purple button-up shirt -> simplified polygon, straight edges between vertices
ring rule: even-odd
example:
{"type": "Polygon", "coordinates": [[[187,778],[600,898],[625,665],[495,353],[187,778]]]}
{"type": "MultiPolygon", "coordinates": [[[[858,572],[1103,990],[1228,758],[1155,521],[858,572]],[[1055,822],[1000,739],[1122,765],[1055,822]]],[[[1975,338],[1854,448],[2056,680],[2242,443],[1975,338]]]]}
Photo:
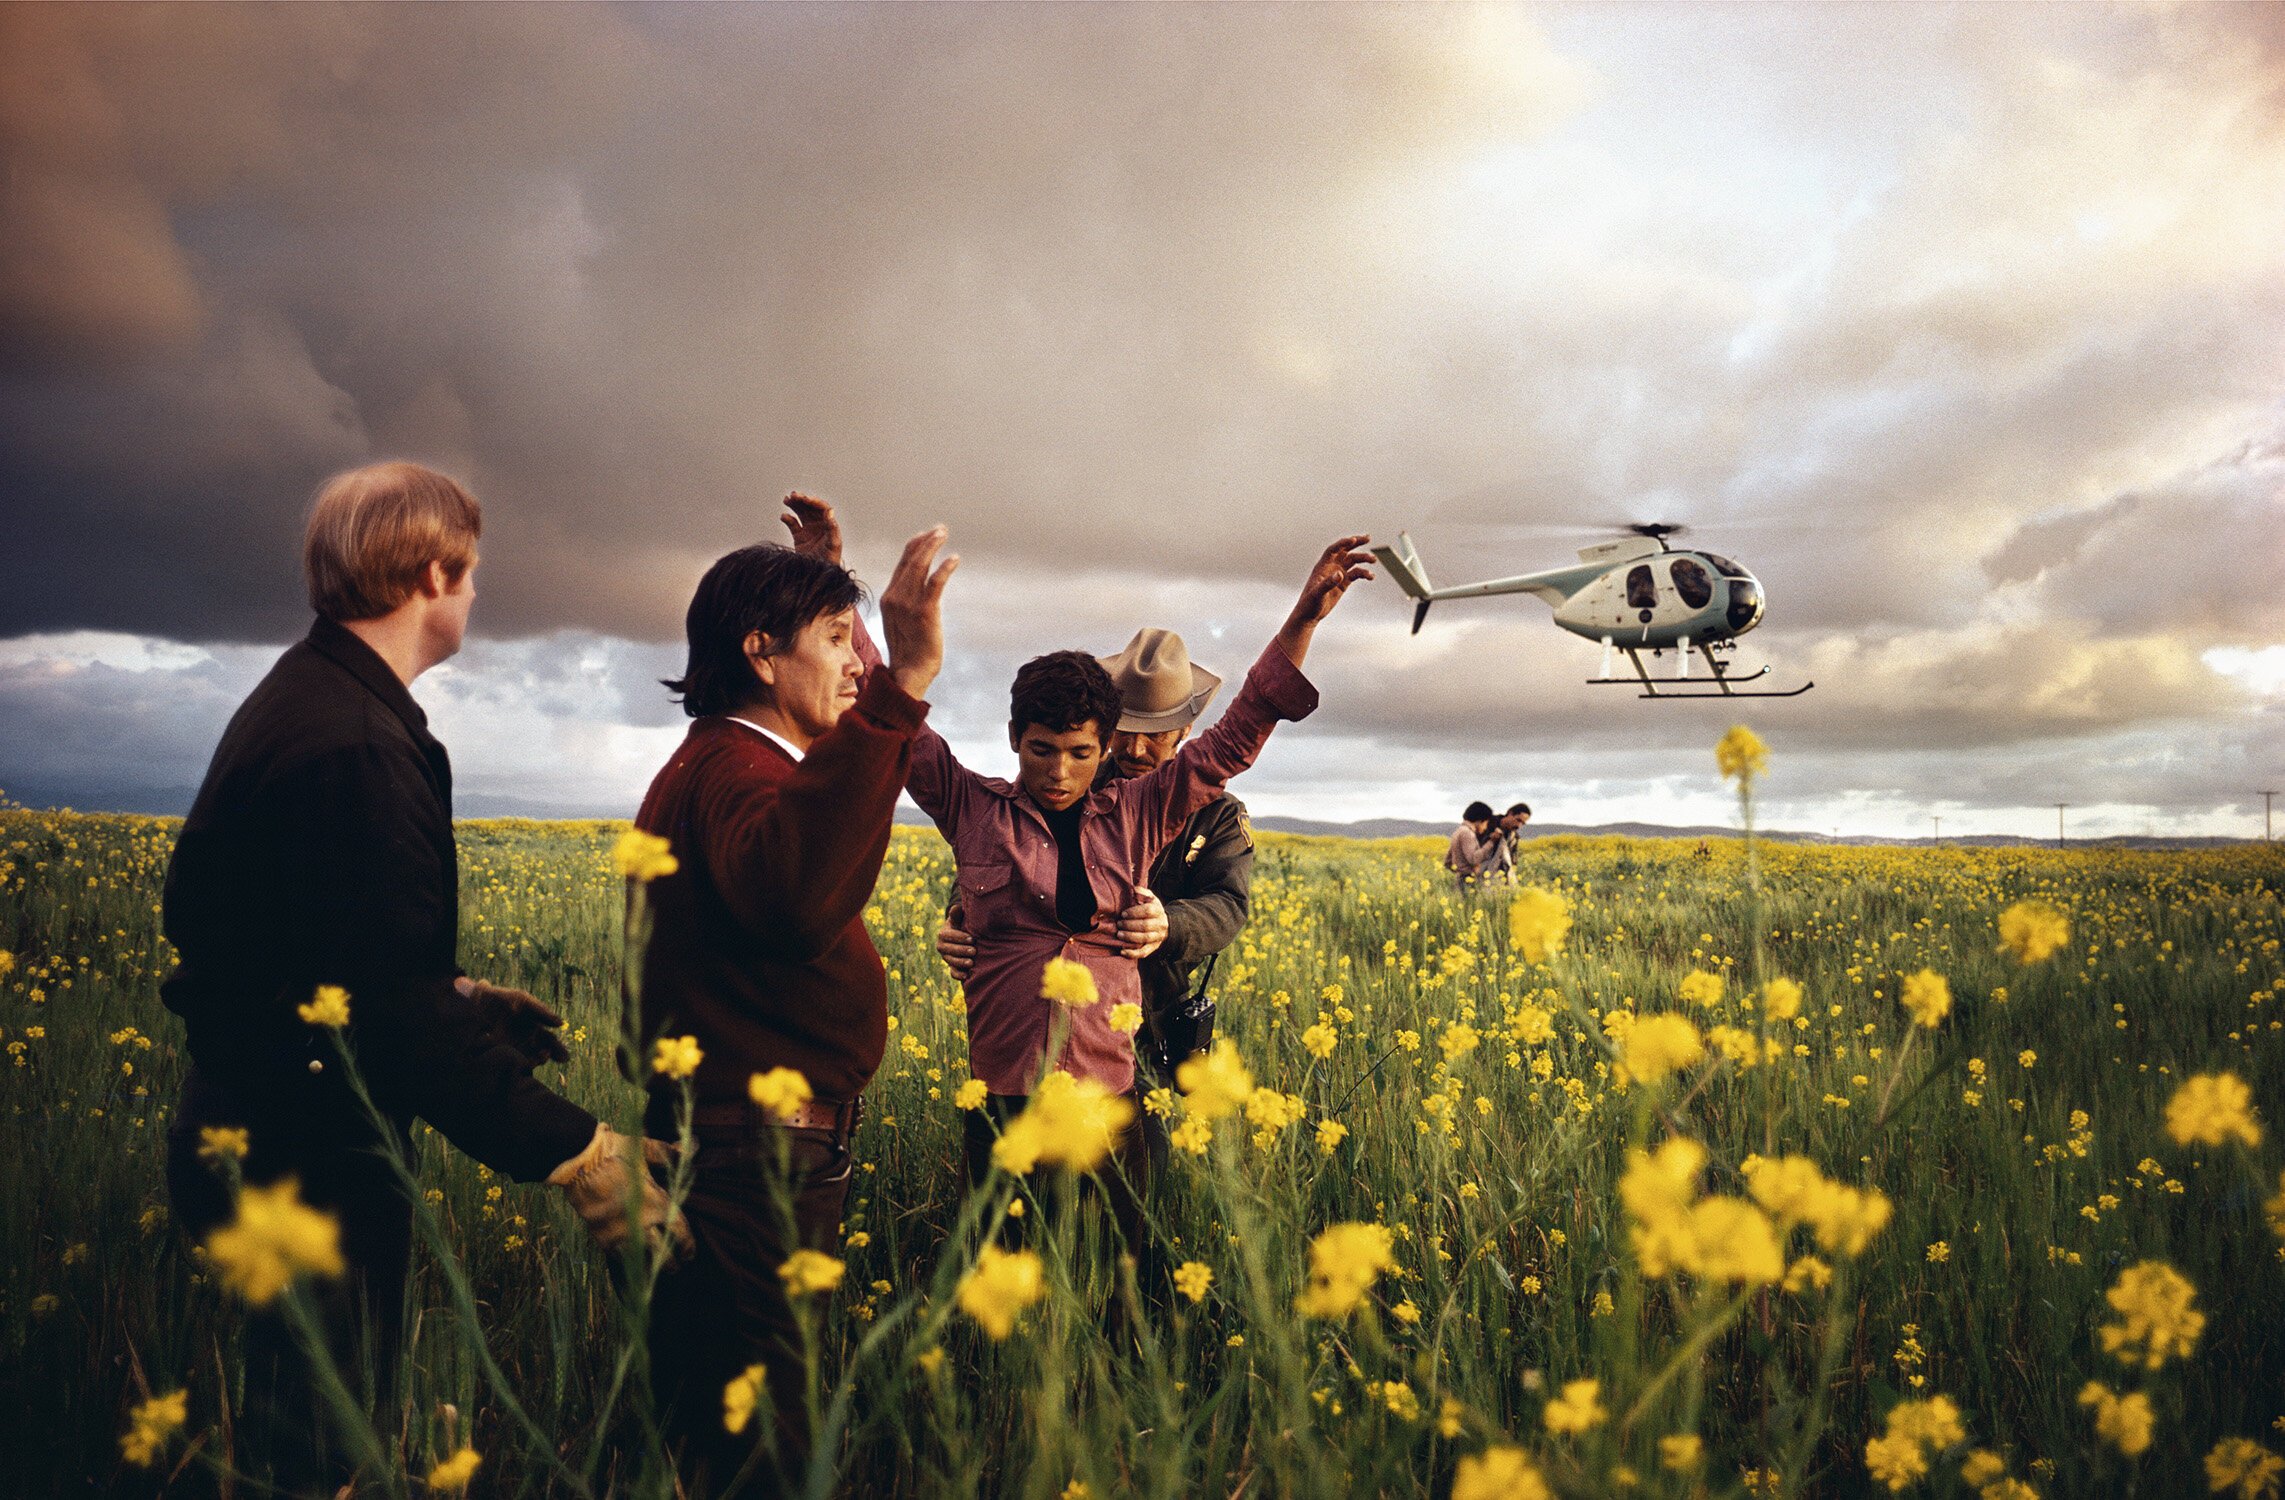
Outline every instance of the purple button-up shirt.
{"type": "Polygon", "coordinates": [[[1029,1094],[1039,1079],[1059,1011],[1067,1033],[1055,1066],[1120,1093],[1133,1086],[1134,1054],[1131,1038],[1110,1028],[1110,1009],[1122,1002],[1141,1003],[1138,961],[1120,956],[1115,924],[1156,855],[1233,777],[1253,763],[1278,719],[1303,719],[1317,706],[1317,691],[1274,642],[1259,658],[1220,720],[1150,774],[1103,783],[1083,800],[1079,834],[1082,859],[1097,905],[1091,930],[1072,933],[1055,916],[1059,850],[1043,813],[1015,783],[978,774],[960,764],[942,738],[925,725],[916,740],[907,789],[952,845],[957,863],[957,894],[965,926],[977,945],[974,969],[966,985],[971,1073],[997,1094],[1029,1094]],[[1082,963],[1094,978],[1099,1001],[1085,1008],[1064,1008],[1040,994],[1045,964],[1058,957],[1082,963]]]}

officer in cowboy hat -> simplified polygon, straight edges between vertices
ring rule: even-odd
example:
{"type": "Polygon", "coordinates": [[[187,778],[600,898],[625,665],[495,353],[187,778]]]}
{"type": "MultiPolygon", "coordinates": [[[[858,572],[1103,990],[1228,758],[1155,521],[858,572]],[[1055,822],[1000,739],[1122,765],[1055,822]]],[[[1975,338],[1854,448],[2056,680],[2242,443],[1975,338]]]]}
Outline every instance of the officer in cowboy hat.
{"type": "MultiPolygon", "coordinates": [[[[1143,1074],[1136,1089],[1171,1083],[1178,1063],[1211,1043],[1215,1008],[1206,988],[1217,955],[1233,941],[1248,919],[1254,849],[1245,807],[1226,791],[1200,809],[1153,863],[1144,886],[1163,905],[1164,940],[1140,963],[1145,1029],[1135,1040],[1143,1074]]],[[[1119,692],[1122,711],[1097,783],[1147,773],[1171,758],[1222,685],[1222,678],[1191,661],[1182,637],[1168,629],[1144,628],[1115,656],[1098,658],[1119,692]]],[[[974,944],[954,912],[938,933],[937,950],[958,977],[965,978],[974,961],[974,944]]]]}

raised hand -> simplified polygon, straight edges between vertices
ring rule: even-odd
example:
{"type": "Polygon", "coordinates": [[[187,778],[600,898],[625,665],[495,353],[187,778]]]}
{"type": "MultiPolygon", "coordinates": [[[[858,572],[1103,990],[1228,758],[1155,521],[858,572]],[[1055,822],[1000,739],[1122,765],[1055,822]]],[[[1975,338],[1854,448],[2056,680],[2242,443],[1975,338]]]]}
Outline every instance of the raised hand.
{"type": "Polygon", "coordinates": [[[1340,538],[1328,546],[1311,569],[1295,604],[1276,640],[1296,667],[1302,665],[1316,625],[1327,616],[1354,582],[1373,578],[1369,553],[1362,550],[1371,538],[1361,534],[1340,538]]]}
{"type": "Polygon", "coordinates": [[[941,598],[946,584],[959,563],[958,555],[947,555],[940,565],[935,560],[947,537],[946,527],[938,525],[909,539],[887,587],[879,597],[888,669],[898,684],[910,697],[922,698],[942,666],[941,598]]]}
{"type": "Polygon", "coordinates": [[[800,554],[818,557],[837,564],[842,560],[842,535],[831,503],[797,492],[789,492],[783,502],[789,512],[779,518],[791,534],[793,550],[800,554]]]}

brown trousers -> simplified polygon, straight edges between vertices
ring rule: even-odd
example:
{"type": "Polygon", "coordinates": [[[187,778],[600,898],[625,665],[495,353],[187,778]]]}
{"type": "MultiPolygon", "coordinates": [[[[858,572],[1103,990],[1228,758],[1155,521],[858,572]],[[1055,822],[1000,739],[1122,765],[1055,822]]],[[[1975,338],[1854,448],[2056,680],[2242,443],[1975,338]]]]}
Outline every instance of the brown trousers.
{"type": "MultiPolygon", "coordinates": [[[[1136,1119],[1121,1139],[1112,1159],[1080,1182],[1081,1201],[1101,1200],[1126,1248],[1137,1260],[1137,1288],[1147,1301],[1158,1301],[1165,1259],[1151,1234],[1144,1206],[1154,1175],[1165,1168],[1166,1138],[1162,1122],[1142,1109],[1140,1098],[1135,1098],[1136,1119]]],[[[1001,1129],[1028,1105],[1028,1096],[988,1095],[984,1107],[963,1114],[963,1142],[967,1179],[972,1191],[991,1174],[991,1152],[1001,1129]]],[[[1020,1221],[1002,1220],[1001,1236],[1008,1243],[1020,1242],[1025,1230],[1020,1221]]]]}
{"type": "Polygon", "coordinates": [[[846,1136],[827,1131],[765,1128],[698,1137],[694,1177],[684,1208],[696,1242],[693,1258],[662,1276],[651,1308],[649,1340],[653,1394],[690,1495],[711,1498],[737,1483],[741,1495],[772,1495],[797,1488],[810,1456],[806,1357],[799,1322],[778,1271],[794,1248],[809,1248],[836,1256],[853,1163],[846,1136]],[[724,1388],[756,1363],[766,1370],[767,1404],[759,1405],[742,1434],[725,1429],[724,1388]],[[782,1174],[778,1143],[785,1148],[782,1174]]]}

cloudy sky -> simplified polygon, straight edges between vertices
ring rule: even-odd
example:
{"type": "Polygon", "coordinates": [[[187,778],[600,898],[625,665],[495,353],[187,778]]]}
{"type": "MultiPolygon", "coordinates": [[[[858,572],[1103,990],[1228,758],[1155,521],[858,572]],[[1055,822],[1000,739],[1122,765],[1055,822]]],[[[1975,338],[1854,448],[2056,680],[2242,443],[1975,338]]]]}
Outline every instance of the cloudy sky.
{"type": "MultiPolygon", "coordinates": [[[[1006,679],[1023,656],[1170,625],[1233,676],[1268,637],[1315,549],[1340,530],[1411,531],[1440,582],[1560,565],[1607,520],[1679,519],[1762,577],[1770,614],[1739,655],[1817,689],[1746,711],[1775,750],[1769,822],[1883,834],[2051,830],[2058,800],[2084,831],[2260,832],[2260,787],[2285,785],[2285,18],[2279,6],[905,7],[40,8],[0,11],[0,788],[28,801],[179,808],[236,701],[307,621],[296,571],[299,518],[319,478],[375,456],[421,457],[468,479],[487,507],[478,640],[416,689],[456,756],[464,806],[626,814],[683,722],[656,679],[677,669],[682,606],[713,555],[776,530],[774,497],[798,485],[839,502],[858,570],[879,583],[903,536],[941,519],[963,556],[935,720],[978,765],[1003,769],[1006,679]]],[[[1735,714],[1587,689],[1599,656],[1528,597],[1440,606],[1416,639],[1394,586],[1377,581],[1343,605],[1309,663],[1325,701],[1240,787],[1258,814],[1447,817],[1468,797],[1528,797],[1548,822],[1720,819],[1709,745],[1735,714]]]]}

